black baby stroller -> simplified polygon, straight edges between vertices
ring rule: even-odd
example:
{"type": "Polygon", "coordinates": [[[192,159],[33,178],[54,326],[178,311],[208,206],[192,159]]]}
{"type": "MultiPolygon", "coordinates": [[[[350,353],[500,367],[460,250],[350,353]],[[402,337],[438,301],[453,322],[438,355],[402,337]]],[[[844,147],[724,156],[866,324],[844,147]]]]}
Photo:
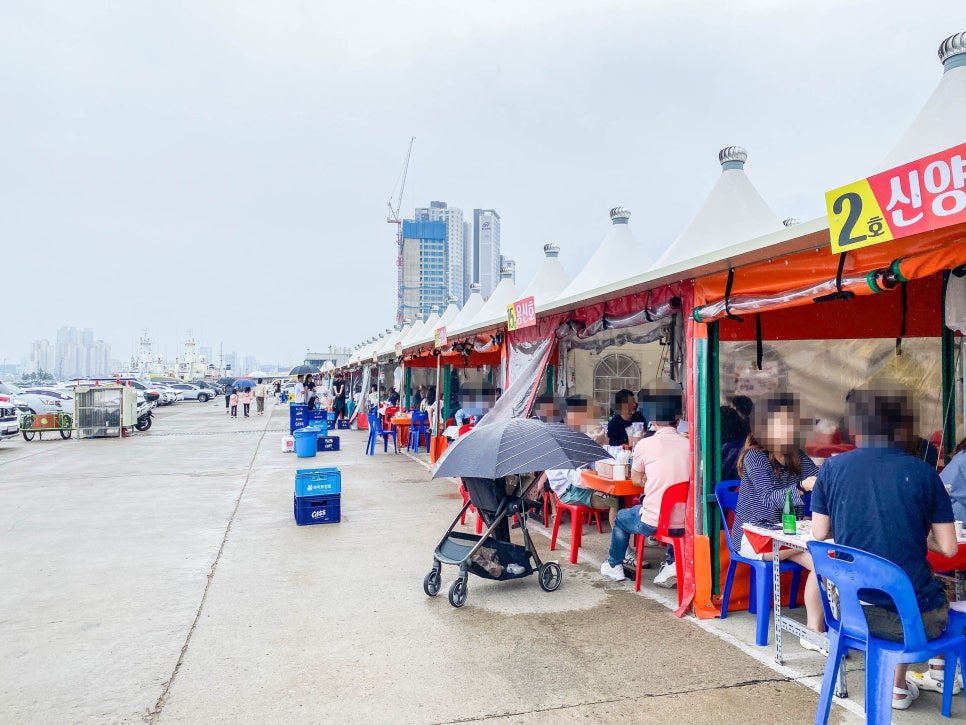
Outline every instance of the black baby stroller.
{"type": "Polygon", "coordinates": [[[441,570],[443,564],[459,566],[459,575],[449,589],[449,603],[455,607],[461,607],[466,602],[468,573],[472,573],[483,578],[499,580],[519,579],[537,573],[540,586],[547,592],[555,591],[561,584],[562,572],[557,562],[542,562],[534,548],[527,527],[527,513],[540,507],[540,503],[527,499],[526,495],[536,480],[531,476],[510,475],[496,479],[465,477],[461,478],[470,497],[435,549],[433,568],[424,579],[424,590],[428,596],[437,596],[441,587],[441,570]],[[486,528],[480,536],[453,530],[469,508],[471,504],[475,507],[483,519],[486,528]],[[510,536],[510,522],[514,516],[518,518],[524,545],[512,544],[510,536]]]}

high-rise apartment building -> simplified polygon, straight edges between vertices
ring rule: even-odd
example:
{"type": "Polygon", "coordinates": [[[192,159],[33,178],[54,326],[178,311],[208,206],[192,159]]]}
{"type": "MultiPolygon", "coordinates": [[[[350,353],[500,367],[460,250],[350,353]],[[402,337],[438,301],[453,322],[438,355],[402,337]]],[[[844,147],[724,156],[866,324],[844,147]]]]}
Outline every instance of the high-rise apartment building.
{"type": "Polygon", "coordinates": [[[456,297],[462,302],[464,298],[464,217],[461,209],[449,207],[445,201],[431,201],[430,206],[415,209],[415,221],[443,221],[446,226],[446,262],[447,282],[449,294],[456,297]]]}
{"type": "Polygon", "coordinates": [[[461,307],[467,301],[471,294],[470,285],[474,283],[477,278],[474,263],[474,250],[472,229],[469,221],[464,221],[463,227],[464,231],[463,236],[463,268],[462,272],[463,282],[463,295],[458,299],[461,307]]]}
{"type": "Polygon", "coordinates": [[[429,316],[431,307],[444,308],[449,294],[449,262],[447,254],[447,223],[442,220],[403,220],[403,268],[402,315],[404,319],[416,320],[421,314],[424,318],[429,316]]]}
{"type": "Polygon", "coordinates": [[[500,216],[494,209],[474,209],[473,228],[473,264],[475,277],[472,281],[480,284],[482,297],[486,298],[490,296],[500,280],[500,216]]]}
{"type": "Polygon", "coordinates": [[[63,327],[58,330],[55,344],[51,346],[47,340],[36,341],[32,344],[30,354],[25,363],[25,371],[32,372],[42,369],[61,379],[68,379],[73,377],[109,375],[111,371],[110,346],[102,340],[95,340],[93,331],[89,328],[82,330],[72,327],[63,327]]]}

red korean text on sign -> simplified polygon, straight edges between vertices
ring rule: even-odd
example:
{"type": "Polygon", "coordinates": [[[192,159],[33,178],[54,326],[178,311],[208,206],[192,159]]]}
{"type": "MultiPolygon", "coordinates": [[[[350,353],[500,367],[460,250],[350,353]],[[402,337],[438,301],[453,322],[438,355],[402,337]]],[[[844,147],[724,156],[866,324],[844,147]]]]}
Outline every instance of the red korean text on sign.
{"type": "Polygon", "coordinates": [[[869,178],[869,184],[884,213],[894,239],[966,221],[966,143],[948,150],[876,175],[869,178]]]}

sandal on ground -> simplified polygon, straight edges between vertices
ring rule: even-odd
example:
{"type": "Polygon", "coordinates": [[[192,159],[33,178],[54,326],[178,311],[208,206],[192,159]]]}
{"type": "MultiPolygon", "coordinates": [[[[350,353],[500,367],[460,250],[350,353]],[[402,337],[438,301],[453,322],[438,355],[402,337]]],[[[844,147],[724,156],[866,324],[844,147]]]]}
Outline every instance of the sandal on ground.
{"type": "MultiPolygon", "coordinates": [[[[924,672],[907,671],[906,676],[906,682],[914,684],[921,690],[942,693],[944,685],[944,674],[945,660],[933,658],[929,660],[930,669],[924,672]]],[[[962,691],[962,681],[958,672],[954,679],[953,690],[953,694],[958,696],[962,691]]]]}
{"type": "Polygon", "coordinates": [[[893,695],[903,695],[904,697],[900,699],[893,698],[892,703],[892,709],[899,710],[907,710],[911,705],[919,696],[919,690],[916,685],[907,681],[907,688],[893,688],[893,695]]]}

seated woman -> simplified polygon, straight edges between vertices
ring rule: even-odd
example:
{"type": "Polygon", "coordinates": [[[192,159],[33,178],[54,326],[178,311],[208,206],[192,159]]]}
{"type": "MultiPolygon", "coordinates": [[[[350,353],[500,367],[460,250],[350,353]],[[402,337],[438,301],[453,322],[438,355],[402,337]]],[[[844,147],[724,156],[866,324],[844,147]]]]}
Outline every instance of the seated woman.
{"type": "MultiPolygon", "coordinates": [[[[540,490],[545,479],[561,503],[573,503],[600,510],[608,510],[608,518],[612,528],[614,523],[619,505],[619,498],[581,486],[581,471],[585,469],[554,469],[546,471],[538,482],[536,488],[540,490]]],[[[593,401],[583,396],[575,396],[566,400],[566,415],[567,425],[573,429],[582,432],[593,431],[599,434],[599,426],[595,425],[593,401]]]]}
{"type": "MultiPolygon", "coordinates": [[[[764,421],[753,429],[738,460],[737,468],[741,480],[732,529],[732,542],[740,542],[740,555],[753,559],[763,559],[763,555],[754,551],[744,534],[743,525],[748,524],[774,528],[780,528],[782,511],[789,491],[791,491],[797,512],[804,508],[803,495],[812,490],[819,467],[797,446],[799,418],[798,403],[794,396],[779,394],[765,402],[764,421]]],[[[809,575],[805,587],[805,600],[807,627],[817,632],[824,632],[824,616],[818,584],[814,575],[809,575]]],[[[813,567],[811,557],[806,551],[786,550],[779,555],[783,559],[790,559],[810,571],[813,567]]],[[[801,638],[802,648],[819,651],[818,647],[801,638]]]]}
{"type": "Polygon", "coordinates": [[[954,516],[957,521],[966,521],[966,437],[952,451],[952,458],[940,474],[941,479],[948,491],[952,502],[954,516]]]}

